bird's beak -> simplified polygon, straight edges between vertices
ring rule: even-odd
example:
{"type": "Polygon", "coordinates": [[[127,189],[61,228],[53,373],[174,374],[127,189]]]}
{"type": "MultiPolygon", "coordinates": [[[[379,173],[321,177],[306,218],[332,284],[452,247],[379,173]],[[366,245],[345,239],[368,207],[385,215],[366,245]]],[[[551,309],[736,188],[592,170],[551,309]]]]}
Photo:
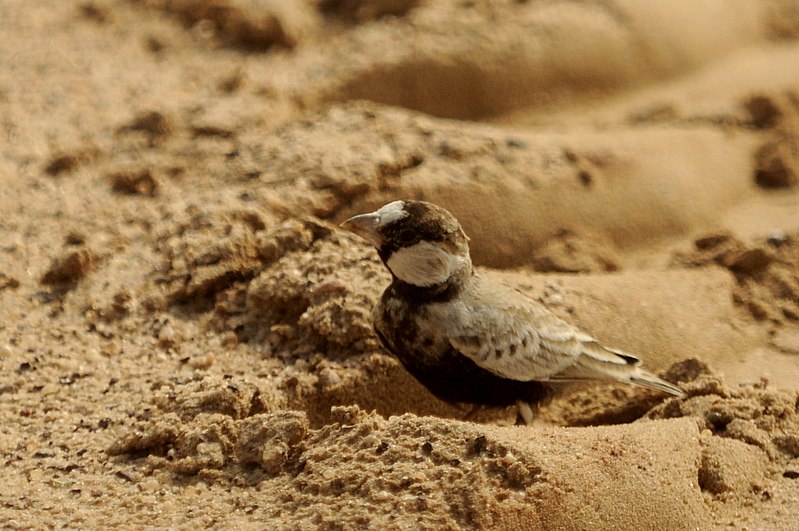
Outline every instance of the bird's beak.
{"type": "Polygon", "coordinates": [[[383,242],[378,230],[380,223],[380,215],[376,212],[363,214],[352,217],[342,223],[340,227],[353,233],[363,238],[377,248],[381,246],[383,242]]]}

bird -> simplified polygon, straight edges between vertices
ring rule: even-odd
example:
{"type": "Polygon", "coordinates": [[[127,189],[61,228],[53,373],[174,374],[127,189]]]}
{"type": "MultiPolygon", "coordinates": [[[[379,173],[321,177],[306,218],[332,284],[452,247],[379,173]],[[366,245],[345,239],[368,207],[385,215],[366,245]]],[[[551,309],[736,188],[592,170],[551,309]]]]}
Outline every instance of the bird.
{"type": "Polygon", "coordinates": [[[680,388],[644,370],[638,358],[621,350],[604,346],[592,336],[556,316],[544,305],[475,271],[470,255],[469,239],[458,220],[447,210],[430,202],[406,199],[392,201],[373,212],[356,215],[343,222],[340,227],[361,237],[373,246],[391,275],[391,281],[372,310],[373,328],[382,346],[397,358],[409,373],[434,395],[445,402],[468,404],[475,408],[517,405],[520,418],[529,425],[533,417],[531,408],[551,396],[553,384],[589,380],[620,381],[678,396],[685,395],[680,388]]]}

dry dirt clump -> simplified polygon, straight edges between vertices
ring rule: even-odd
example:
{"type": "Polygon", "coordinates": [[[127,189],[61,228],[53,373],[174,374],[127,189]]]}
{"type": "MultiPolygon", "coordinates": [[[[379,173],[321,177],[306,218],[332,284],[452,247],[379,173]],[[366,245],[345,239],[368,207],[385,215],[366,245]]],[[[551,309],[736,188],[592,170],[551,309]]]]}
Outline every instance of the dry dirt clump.
{"type": "Polygon", "coordinates": [[[153,197],[157,195],[159,186],[157,181],[152,175],[150,170],[145,168],[131,171],[125,171],[114,173],[108,176],[113,191],[121,194],[134,195],[139,195],[153,197]]]}
{"type": "Polygon", "coordinates": [[[53,154],[48,160],[44,169],[45,173],[51,176],[56,177],[74,170],[82,165],[90,162],[99,155],[96,148],[87,148],[85,149],[78,149],[71,152],[58,152],[53,154]]]}
{"type": "Polygon", "coordinates": [[[717,502],[727,504],[726,511],[741,503],[754,505],[758,511],[767,511],[766,507],[757,503],[768,502],[794,489],[799,461],[799,394],[795,390],[789,391],[770,389],[765,381],[753,386],[737,388],[728,387],[701,363],[693,362],[685,367],[698,371],[698,377],[685,388],[688,394],[687,398],[658,405],[646,414],[646,418],[655,419],[686,417],[695,419],[701,430],[702,457],[698,475],[699,487],[717,502]]]}
{"type": "Polygon", "coordinates": [[[755,94],[745,101],[744,106],[751,117],[750,125],[767,132],[767,139],[755,153],[755,182],[765,188],[784,188],[794,186],[799,180],[799,92],[787,92],[779,94],[755,94]]]}
{"type": "Polygon", "coordinates": [[[340,17],[346,20],[355,21],[362,23],[382,17],[387,16],[404,16],[413,8],[421,4],[423,0],[314,0],[318,5],[321,11],[325,14],[340,17]]]}
{"type": "Polygon", "coordinates": [[[697,238],[694,242],[694,250],[674,255],[674,263],[690,267],[700,267],[710,264],[717,264],[729,270],[737,280],[733,295],[735,302],[748,310],[754,318],[778,323],[799,321],[799,235],[778,232],[758,242],[745,243],[728,232],[716,232],[697,238]]]}
{"type": "Polygon", "coordinates": [[[5,273],[0,272],[0,291],[7,289],[13,289],[18,288],[20,284],[17,279],[5,273]]]}
{"type": "MultiPolygon", "coordinates": [[[[376,348],[371,325],[371,308],[382,290],[389,282],[388,274],[374,253],[369,252],[362,242],[327,225],[311,221],[291,222],[284,227],[293,237],[310,235],[313,239],[301,253],[276,262],[273,266],[264,269],[250,285],[246,295],[246,307],[255,318],[255,326],[244,332],[257,341],[267,339],[256,335],[264,330],[263,323],[274,323],[269,332],[290,340],[291,347],[284,345],[289,351],[301,354],[304,349],[311,348],[326,352],[333,357],[350,349],[362,351],[376,348]]],[[[263,249],[275,249],[286,234],[278,234],[266,240],[263,249]]]]}
{"type": "Polygon", "coordinates": [[[543,272],[583,273],[589,272],[616,271],[620,269],[618,255],[612,242],[601,236],[563,229],[534,251],[531,264],[536,271],[543,272]]]}
{"type": "Polygon", "coordinates": [[[67,249],[63,254],[55,258],[50,267],[40,279],[43,284],[53,285],[68,288],[74,287],[78,282],[91,272],[100,258],[90,250],[85,248],[81,248],[77,250],[67,249]]]}
{"type": "Polygon", "coordinates": [[[262,259],[256,244],[256,232],[265,228],[265,222],[258,213],[245,210],[219,213],[196,208],[189,208],[184,219],[178,219],[163,226],[156,238],[155,250],[162,259],[161,263],[156,264],[152,276],[152,283],[157,286],[163,298],[159,306],[178,304],[191,300],[194,305],[202,309],[202,302],[206,306],[214,303],[216,294],[226,289],[237,281],[246,281],[255,276],[262,265],[262,259]]]}
{"type": "Polygon", "coordinates": [[[735,439],[758,448],[773,462],[786,465],[799,456],[799,396],[796,391],[786,391],[770,389],[765,381],[753,386],[734,388],[728,386],[704,364],[697,360],[687,360],[672,367],[669,372],[675,373],[690,374],[694,379],[683,385],[687,395],[684,399],[664,402],[651,409],[644,417],[651,419],[690,417],[697,419],[702,429],[709,430],[713,435],[725,438],[735,439]]]}
{"type": "Polygon", "coordinates": [[[176,15],[186,26],[195,28],[200,36],[209,40],[211,44],[233,46],[252,51],[262,51],[274,46],[293,47],[318,31],[319,19],[310,2],[295,0],[130,0],[131,2],[176,15]]]}
{"type": "Polygon", "coordinates": [[[276,474],[290,461],[290,456],[298,451],[297,445],[302,441],[308,428],[307,418],[299,411],[266,412],[275,404],[273,397],[263,395],[258,387],[245,381],[212,377],[193,382],[168,382],[153,393],[153,404],[157,407],[158,415],[148,414],[149,420],[139,422],[138,427],[108,447],[109,455],[129,454],[139,458],[147,456],[146,465],[151,468],[163,467],[180,474],[197,474],[210,481],[224,471],[229,480],[241,476],[241,480],[260,481],[265,475],[276,474]]]}
{"type": "Polygon", "coordinates": [[[768,3],[767,20],[770,27],[770,31],[772,38],[780,40],[788,40],[796,38],[799,34],[799,6],[791,0],[776,0],[768,3]]]}
{"type": "Polygon", "coordinates": [[[355,348],[360,351],[375,348],[369,312],[381,290],[388,282],[388,275],[373,252],[354,236],[316,219],[291,219],[267,228],[258,213],[242,210],[216,216],[197,210],[188,221],[170,224],[159,237],[158,251],[164,259],[153,272],[151,282],[162,292],[162,299],[151,302],[157,306],[179,308],[196,312],[210,312],[209,322],[212,329],[235,332],[240,342],[268,343],[275,351],[290,352],[296,357],[316,352],[336,353],[355,348]]]}

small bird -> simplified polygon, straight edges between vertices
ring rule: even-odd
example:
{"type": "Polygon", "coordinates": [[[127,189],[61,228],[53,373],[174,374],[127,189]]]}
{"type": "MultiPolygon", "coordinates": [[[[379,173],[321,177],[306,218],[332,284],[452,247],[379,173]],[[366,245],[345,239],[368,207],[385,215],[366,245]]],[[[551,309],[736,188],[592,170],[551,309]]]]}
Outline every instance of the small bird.
{"type": "Polygon", "coordinates": [[[379,256],[392,275],[392,280],[373,309],[374,329],[383,346],[400,360],[404,367],[433,394],[444,401],[482,406],[507,406],[516,403],[523,420],[529,423],[532,417],[531,406],[549,395],[549,383],[586,380],[616,380],[680,396],[684,394],[678,387],[643,370],[639,359],[622,351],[601,345],[596,339],[557,317],[541,304],[511,289],[482,277],[474,271],[469,251],[468,238],[457,219],[447,210],[429,202],[397,199],[374,212],[355,216],[342,223],[342,227],[362,237],[376,248],[379,256]]]}

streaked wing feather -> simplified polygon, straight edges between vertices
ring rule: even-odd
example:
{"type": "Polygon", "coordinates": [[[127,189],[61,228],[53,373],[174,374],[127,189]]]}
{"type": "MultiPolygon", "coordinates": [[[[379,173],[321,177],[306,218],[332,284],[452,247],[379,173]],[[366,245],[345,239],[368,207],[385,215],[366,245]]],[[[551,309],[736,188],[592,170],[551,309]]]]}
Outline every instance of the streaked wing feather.
{"type": "MultiPolygon", "coordinates": [[[[535,302],[525,299],[523,304],[498,306],[494,301],[480,305],[465,305],[457,309],[446,319],[454,325],[450,327],[449,341],[454,348],[483,368],[505,378],[522,381],[538,380],[544,381],[575,363],[581,352],[581,343],[578,331],[543,308],[537,307],[535,302]],[[531,309],[539,314],[532,318],[531,309]]],[[[514,293],[515,297],[510,298],[511,302],[519,297],[514,293]]]]}
{"type": "Polygon", "coordinates": [[[466,297],[461,305],[445,305],[452,314],[442,317],[451,324],[449,337],[450,345],[481,367],[505,378],[524,381],[533,381],[618,378],[640,362],[637,358],[620,351],[604,347],[592,337],[559,318],[538,303],[506,288],[492,285],[489,297],[482,291],[479,297],[466,297]]]}
{"type": "Polygon", "coordinates": [[[603,346],[592,337],[557,317],[540,304],[502,286],[494,285],[489,286],[476,282],[459,300],[428,306],[426,318],[422,322],[432,328],[425,333],[440,334],[444,330],[452,347],[484,369],[504,378],[520,381],[567,381],[600,379],[626,382],[679,396],[684,393],[677,387],[642,369],[638,358],[621,351],[603,346]]]}

